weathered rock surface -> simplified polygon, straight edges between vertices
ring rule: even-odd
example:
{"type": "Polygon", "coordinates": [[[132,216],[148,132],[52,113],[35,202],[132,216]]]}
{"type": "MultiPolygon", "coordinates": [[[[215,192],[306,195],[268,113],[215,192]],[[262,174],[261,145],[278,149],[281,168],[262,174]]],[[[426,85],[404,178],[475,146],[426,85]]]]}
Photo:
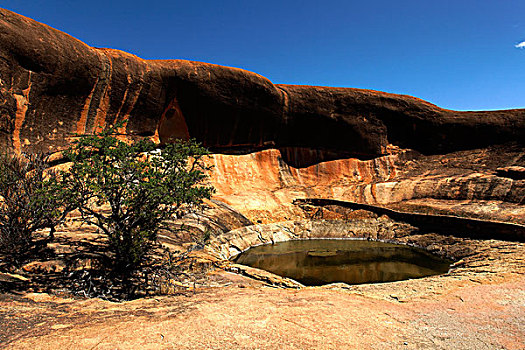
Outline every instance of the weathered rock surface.
{"type": "Polygon", "coordinates": [[[408,224],[393,221],[386,217],[379,217],[373,216],[367,219],[340,221],[342,220],[319,220],[289,221],[277,223],[247,226],[230,231],[212,238],[209,244],[205,247],[206,251],[220,259],[228,260],[253,246],[287,241],[296,239],[343,238],[357,238],[377,240],[391,240],[413,234],[417,231],[414,227],[408,224]]]}
{"type": "MultiPolygon", "coordinates": [[[[222,289],[197,290],[197,294],[146,299],[117,304],[95,299],[75,300],[40,294],[24,296],[0,294],[0,344],[15,348],[218,348],[314,348],[442,348],[461,349],[524,348],[524,282],[523,243],[470,239],[418,233],[413,226],[359,210],[346,211],[337,206],[325,206],[309,212],[292,203],[296,198],[324,198],[383,206],[394,210],[467,217],[525,224],[525,145],[525,109],[483,112],[461,112],[446,110],[413,97],[358,89],[276,85],[259,75],[239,69],[182,60],[147,61],[119,50],[92,48],[66,34],[22,16],[0,9],[0,148],[20,152],[56,152],[67,146],[76,133],[90,133],[118,121],[128,120],[120,132],[129,139],[149,137],[159,142],[195,137],[215,153],[209,161],[215,166],[210,179],[218,191],[203,213],[185,218],[188,238],[163,232],[160,238],[164,245],[176,246],[209,230],[213,232],[206,252],[193,251],[202,262],[225,266],[213,273],[222,289]],[[341,285],[293,290],[261,288],[262,284],[296,287],[298,283],[222,260],[254,244],[288,239],[333,236],[387,239],[420,246],[456,260],[450,274],[393,283],[353,286],[341,285]],[[239,272],[257,278],[258,282],[224,270],[239,272]]],[[[87,252],[88,237],[98,243],[101,236],[89,228],[70,225],[49,248],[61,256],[87,252]]],[[[65,269],[88,269],[97,261],[87,255],[70,266],[59,259],[25,265],[26,270],[51,275],[65,269]]],[[[27,283],[23,276],[0,272],[0,281],[10,284],[27,283]]]]}
{"type": "MultiPolygon", "coordinates": [[[[277,286],[298,287],[294,282],[259,270],[232,264],[225,269],[256,278],[261,282],[219,270],[211,272],[208,284],[215,282],[221,288],[199,287],[183,294],[139,299],[131,302],[114,303],[98,299],[73,299],[43,293],[13,294],[0,294],[0,345],[13,349],[100,348],[117,348],[246,349],[274,349],[284,342],[289,349],[318,348],[354,348],[386,349],[397,348],[428,349],[489,349],[494,348],[519,349],[523,347],[524,297],[524,282],[523,243],[505,242],[494,240],[473,240],[429,234],[417,235],[409,225],[397,223],[387,218],[354,211],[352,221],[311,221],[261,225],[236,229],[215,238],[210,245],[212,255],[215,247],[251,245],[271,240],[314,237],[361,237],[393,239],[401,243],[417,245],[455,260],[449,274],[391,283],[355,285],[334,284],[319,288],[282,289],[264,288],[261,284],[277,286]]],[[[83,240],[87,234],[74,231],[66,234],[74,234],[83,240]]],[[[4,274],[10,280],[24,277],[4,274]]],[[[65,232],[58,232],[59,238],[66,238],[65,232]]]]}
{"type": "Polygon", "coordinates": [[[143,299],[122,303],[113,303],[97,299],[76,300],[35,293],[22,297],[14,295],[0,295],[0,341],[9,349],[55,349],[60,348],[141,349],[273,349],[277,348],[298,349],[316,348],[327,349],[521,349],[525,346],[523,334],[525,284],[522,277],[497,275],[483,271],[482,265],[477,272],[465,272],[448,279],[432,278],[383,284],[349,287],[305,288],[300,290],[244,287],[232,287],[199,291],[193,296],[185,295],[143,299]]]}
{"type": "Polygon", "coordinates": [[[463,151],[436,156],[423,156],[410,151],[363,161],[353,158],[328,161],[306,167],[296,168],[283,161],[279,150],[267,150],[247,155],[213,155],[212,182],[217,189],[216,198],[229,204],[246,215],[254,222],[267,222],[288,220],[298,217],[305,217],[301,210],[291,202],[297,198],[327,198],[386,206],[393,205],[396,209],[448,215],[455,215],[492,220],[525,223],[525,181],[496,175],[496,169],[501,166],[525,164],[525,150],[520,146],[499,146],[467,151],[463,151]]]}
{"type": "Polygon", "coordinates": [[[130,119],[123,132],[130,137],[152,137],[162,142],[175,138],[195,137],[209,147],[220,152],[243,152],[272,148],[284,148],[285,160],[296,166],[315,163],[323,160],[353,156],[368,158],[386,154],[388,144],[432,154],[480,147],[512,141],[522,142],[525,131],[525,109],[483,112],[457,112],[443,109],[413,97],[360,89],[275,85],[260,75],[239,69],[182,60],[145,60],[118,50],[93,48],[64,33],[7,10],[0,10],[0,145],[19,151],[55,151],[66,145],[74,133],[88,133],[121,120],[130,119]],[[316,155],[303,160],[294,154],[304,148],[316,155]]]}
{"type": "Polygon", "coordinates": [[[457,112],[443,109],[413,97],[360,89],[275,85],[260,75],[239,69],[182,60],[145,60],[118,50],[93,48],[57,30],[6,10],[0,10],[0,145],[10,150],[55,152],[67,145],[75,133],[89,133],[118,121],[129,120],[121,132],[128,138],[148,137],[163,143],[176,138],[195,137],[215,152],[212,182],[218,191],[216,197],[255,222],[279,221],[304,217],[302,212],[291,204],[295,198],[318,197],[384,205],[428,199],[441,200],[440,212],[446,209],[445,200],[453,207],[455,202],[462,201],[465,216],[485,215],[489,219],[507,218],[514,222],[524,222],[525,183],[518,170],[524,167],[525,109],[484,112],[457,112]],[[476,203],[466,210],[468,203],[476,203]]]}

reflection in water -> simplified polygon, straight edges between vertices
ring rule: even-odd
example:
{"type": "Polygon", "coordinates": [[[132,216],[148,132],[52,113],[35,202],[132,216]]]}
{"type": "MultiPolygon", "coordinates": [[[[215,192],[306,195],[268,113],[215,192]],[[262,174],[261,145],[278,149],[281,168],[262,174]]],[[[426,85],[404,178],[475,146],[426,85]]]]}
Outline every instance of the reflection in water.
{"type": "Polygon", "coordinates": [[[443,260],[423,250],[407,246],[373,241],[353,240],[318,239],[316,240],[299,240],[259,246],[251,248],[234,259],[237,263],[269,271],[278,275],[291,278],[303,284],[312,286],[338,282],[344,282],[350,284],[389,282],[446,273],[450,265],[450,261],[443,260]]]}

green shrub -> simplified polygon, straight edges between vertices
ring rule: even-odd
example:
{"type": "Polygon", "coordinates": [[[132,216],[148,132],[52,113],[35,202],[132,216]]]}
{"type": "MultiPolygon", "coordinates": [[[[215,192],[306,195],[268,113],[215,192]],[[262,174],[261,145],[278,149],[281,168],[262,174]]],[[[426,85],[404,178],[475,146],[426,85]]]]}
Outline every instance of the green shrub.
{"type": "Polygon", "coordinates": [[[33,245],[33,235],[35,231],[50,227],[52,236],[56,226],[62,223],[68,212],[72,209],[58,186],[59,182],[57,173],[47,169],[47,165],[42,155],[35,155],[24,157],[16,155],[0,154],[0,250],[11,264],[18,264],[26,257],[33,245]]]}
{"type": "Polygon", "coordinates": [[[213,192],[213,187],[202,184],[206,178],[205,170],[208,170],[202,159],[209,153],[195,141],[177,142],[160,147],[149,140],[143,140],[129,144],[115,137],[116,127],[94,135],[81,136],[64,154],[73,162],[68,172],[64,172],[64,188],[80,211],[85,222],[96,226],[107,236],[114,261],[114,271],[125,278],[130,276],[142,263],[152,244],[156,240],[158,231],[166,220],[182,215],[184,211],[199,206],[204,198],[209,198],[213,192]]]}

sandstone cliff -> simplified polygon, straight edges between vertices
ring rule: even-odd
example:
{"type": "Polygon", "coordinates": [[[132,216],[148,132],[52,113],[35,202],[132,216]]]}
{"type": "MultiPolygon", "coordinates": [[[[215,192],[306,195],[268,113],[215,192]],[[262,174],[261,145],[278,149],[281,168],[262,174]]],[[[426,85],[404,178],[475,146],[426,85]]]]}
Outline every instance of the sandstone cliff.
{"type": "Polygon", "coordinates": [[[505,167],[524,168],[525,109],[479,112],[461,112],[446,110],[414,97],[361,89],[282,85],[276,85],[260,75],[239,69],[182,60],[146,60],[118,50],[93,48],[62,32],[12,12],[0,9],[0,146],[18,152],[56,152],[66,146],[75,134],[89,133],[119,121],[128,120],[122,131],[123,137],[134,138],[148,137],[160,142],[195,137],[214,152],[212,181],[218,190],[216,197],[254,220],[271,221],[287,219],[305,215],[292,203],[295,198],[311,197],[336,199],[383,205],[395,205],[397,209],[421,210],[525,223],[525,180],[508,176],[497,168],[505,167]]]}
{"type": "Polygon", "coordinates": [[[65,145],[73,133],[86,133],[120,120],[130,119],[125,131],[129,137],[153,137],[162,142],[175,138],[195,137],[214,150],[222,153],[249,152],[269,148],[283,148],[288,162],[300,166],[324,160],[353,156],[369,158],[385,154],[388,144],[432,154],[479,147],[511,141],[522,141],[525,130],[525,110],[514,110],[483,112],[457,112],[443,109],[413,97],[359,89],[280,85],[275,85],[260,75],[239,69],[182,60],[145,60],[118,50],[93,48],[62,32],[7,10],[0,10],[0,142],[2,146],[21,151],[56,151],[65,145]],[[315,159],[296,159],[297,150],[316,150],[315,159]]]}

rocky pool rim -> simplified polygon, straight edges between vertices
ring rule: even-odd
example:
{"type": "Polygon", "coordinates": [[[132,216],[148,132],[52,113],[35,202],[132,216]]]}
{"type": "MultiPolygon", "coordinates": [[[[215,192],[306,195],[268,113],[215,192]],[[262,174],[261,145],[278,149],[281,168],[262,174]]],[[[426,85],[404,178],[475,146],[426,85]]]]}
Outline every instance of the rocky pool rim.
{"type": "MultiPolygon", "coordinates": [[[[323,287],[335,284],[344,284],[350,286],[383,284],[422,279],[432,277],[440,277],[449,275],[455,264],[459,260],[446,254],[442,255],[436,254],[426,247],[414,243],[406,242],[401,242],[395,239],[375,239],[368,237],[310,237],[306,238],[292,239],[282,241],[268,242],[255,244],[248,247],[237,254],[232,256],[227,260],[236,264],[263,271],[270,274],[275,275],[284,279],[288,279],[304,287],[313,288],[323,287]],[[349,241],[374,242],[383,243],[402,248],[414,250],[420,254],[429,256],[429,259],[440,261],[447,265],[447,272],[438,272],[433,267],[434,274],[415,277],[411,277],[389,281],[377,281],[356,283],[352,283],[341,281],[329,282],[317,285],[305,284],[292,277],[283,275],[261,268],[236,262],[240,256],[253,248],[279,244],[289,244],[294,242],[315,241],[349,241]]],[[[419,266],[419,264],[412,264],[419,266]]]]}

